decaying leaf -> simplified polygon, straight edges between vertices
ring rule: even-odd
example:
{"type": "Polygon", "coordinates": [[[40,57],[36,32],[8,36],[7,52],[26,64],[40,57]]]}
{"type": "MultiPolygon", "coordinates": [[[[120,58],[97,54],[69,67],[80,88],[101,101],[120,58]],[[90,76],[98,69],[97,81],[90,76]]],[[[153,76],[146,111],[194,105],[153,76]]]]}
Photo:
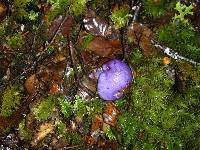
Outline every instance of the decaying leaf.
{"type": "Polygon", "coordinates": [[[6,14],[7,8],[5,4],[5,2],[4,4],[1,0],[0,5],[0,21],[4,19],[6,14]]]}
{"type": "Polygon", "coordinates": [[[105,108],[105,110],[103,114],[103,116],[104,122],[112,126],[115,126],[117,120],[117,116],[119,112],[118,111],[114,103],[112,102],[108,102],[105,108]]]}
{"type": "Polygon", "coordinates": [[[92,52],[97,55],[101,57],[111,57],[117,55],[115,54],[119,54],[122,53],[121,42],[118,40],[109,40],[105,38],[101,37],[97,37],[99,36],[96,37],[89,43],[87,48],[92,52]]]}
{"type": "Polygon", "coordinates": [[[29,94],[32,94],[36,92],[37,88],[39,82],[36,76],[36,74],[34,74],[32,75],[26,79],[26,80],[24,85],[26,89],[29,94]]]}
{"type": "Polygon", "coordinates": [[[139,23],[135,22],[134,22],[128,27],[128,31],[127,33],[128,39],[131,44],[138,45],[140,46],[142,50],[144,55],[147,56],[154,55],[156,53],[155,49],[152,44],[151,41],[153,34],[152,36],[152,31],[147,27],[139,23]]]}
{"type": "Polygon", "coordinates": [[[36,133],[31,143],[32,146],[35,146],[47,136],[48,134],[53,132],[54,128],[53,124],[51,123],[45,123],[41,125],[38,132],[36,133]]]}

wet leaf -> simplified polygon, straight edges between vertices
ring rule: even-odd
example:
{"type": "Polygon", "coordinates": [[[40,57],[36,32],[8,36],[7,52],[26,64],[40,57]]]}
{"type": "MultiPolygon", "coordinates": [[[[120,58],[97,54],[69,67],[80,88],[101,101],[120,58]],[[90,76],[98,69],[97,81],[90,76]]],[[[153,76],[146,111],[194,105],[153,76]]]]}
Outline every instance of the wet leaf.
{"type": "Polygon", "coordinates": [[[104,115],[103,113],[104,122],[112,126],[116,126],[115,125],[117,121],[117,116],[119,112],[118,111],[114,103],[112,102],[108,102],[105,108],[104,115]]]}
{"type": "Polygon", "coordinates": [[[111,57],[118,54],[122,53],[121,42],[118,40],[109,40],[102,37],[96,37],[89,43],[87,48],[92,52],[97,55],[101,57],[111,57]]]}
{"type": "Polygon", "coordinates": [[[127,35],[130,43],[138,46],[138,45],[140,46],[142,50],[144,55],[147,56],[154,55],[156,53],[155,49],[152,44],[151,41],[153,34],[152,36],[152,31],[148,28],[145,26],[140,24],[140,23],[135,22],[133,23],[129,26],[127,35]]]}
{"type": "Polygon", "coordinates": [[[67,37],[69,34],[71,30],[73,21],[73,17],[69,15],[65,21],[64,22],[61,28],[61,33],[62,31],[63,36],[67,37]]]}
{"type": "Polygon", "coordinates": [[[34,74],[32,75],[26,79],[26,80],[24,85],[28,93],[31,94],[35,93],[37,89],[39,81],[38,80],[36,77],[36,74],[34,74]]]}

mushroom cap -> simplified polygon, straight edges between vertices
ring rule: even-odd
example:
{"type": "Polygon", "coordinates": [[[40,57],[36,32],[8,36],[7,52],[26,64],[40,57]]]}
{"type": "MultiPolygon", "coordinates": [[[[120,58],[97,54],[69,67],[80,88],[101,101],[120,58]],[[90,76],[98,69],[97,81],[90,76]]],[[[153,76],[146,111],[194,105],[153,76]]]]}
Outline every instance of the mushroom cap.
{"type": "Polygon", "coordinates": [[[102,65],[102,71],[99,76],[98,81],[97,87],[98,93],[100,97],[101,98],[105,100],[116,100],[122,97],[123,97],[124,93],[123,92],[130,84],[133,78],[133,76],[131,68],[126,64],[120,60],[116,59],[113,59],[108,61],[102,65]]]}

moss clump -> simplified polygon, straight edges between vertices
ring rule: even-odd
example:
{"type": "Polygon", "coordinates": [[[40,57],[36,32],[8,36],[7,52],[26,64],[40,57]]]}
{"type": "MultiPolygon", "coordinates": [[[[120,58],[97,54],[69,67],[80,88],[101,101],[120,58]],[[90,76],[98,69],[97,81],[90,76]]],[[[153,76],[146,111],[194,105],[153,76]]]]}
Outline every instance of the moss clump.
{"type": "Polygon", "coordinates": [[[13,112],[17,110],[21,104],[21,97],[22,97],[20,88],[16,85],[11,85],[13,86],[8,86],[3,93],[2,99],[1,100],[0,115],[5,116],[10,116],[13,112]]]}
{"type": "Polygon", "coordinates": [[[129,8],[124,6],[125,7],[119,7],[119,8],[117,7],[113,10],[111,15],[110,17],[113,23],[115,28],[118,29],[119,29],[126,26],[128,23],[130,17],[133,17],[131,16],[133,15],[129,14],[129,8]]]}
{"type": "Polygon", "coordinates": [[[71,2],[69,10],[70,10],[70,12],[76,16],[79,16],[80,15],[85,11],[86,5],[87,2],[91,0],[71,0],[73,1],[69,1],[71,2]]]}
{"type": "Polygon", "coordinates": [[[177,10],[179,14],[175,14],[174,18],[173,16],[174,23],[177,21],[179,21],[186,24],[188,23],[188,21],[185,17],[188,15],[193,15],[193,10],[192,12],[193,7],[192,4],[188,6],[187,6],[183,4],[180,3],[182,2],[177,2],[176,5],[175,9],[177,10]]]}
{"type": "Polygon", "coordinates": [[[60,120],[56,120],[55,122],[56,130],[58,135],[61,136],[65,135],[66,125],[60,120]]]}
{"type": "MultiPolygon", "coordinates": [[[[121,131],[120,141],[128,148],[132,149],[138,147],[145,149],[152,149],[156,148],[161,149],[161,148],[168,149],[187,149],[188,143],[192,141],[188,139],[193,139],[197,140],[196,132],[198,132],[199,128],[200,119],[195,109],[190,109],[192,105],[189,99],[192,95],[187,95],[187,93],[183,93],[174,95],[173,90],[173,83],[168,77],[161,63],[161,59],[155,58],[147,59],[138,54],[134,54],[133,61],[136,55],[137,58],[135,63],[137,67],[136,71],[136,75],[134,86],[131,93],[131,99],[127,99],[127,103],[129,103],[127,111],[119,116],[118,123],[117,125],[121,131]]],[[[198,102],[197,97],[192,97],[198,102]]],[[[190,147],[195,147],[195,145],[190,145],[190,147]]],[[[194,93],[198,94],[198,90],[194,93]]],[[[135,51],[136,53],[139,51],[135,51]]]]}
{"type": "Polygon", "coordinates": [[[47,2],[52,6],[50,11],[46,14],[47,17],[49,22],[54,21],[52,20],[56,18],[54,17],[58,17],[57,16],[62,14],[68,10],[69,2],[69,0],[48,0],[47,2]]]}
{"type": "Polygon", "coordinates": [[[26,129],[25,120],[24,118],[19,124],[18,128],[21,139],[27,140],[31,140],[32,136],[32,134],[29,130],[27,127],[26,129]]]}
{"type": "Polygon", "coordinates": [[[191,11],[192,7],[191,5],[187,7],[187,6],[180,4],[179,4],[176,9],[180,12],[179,13],[178,15],[176,14],[172,22],[161,27],[157,30],[156,36],[157,40],[162,42],[166,44],[169,47],[175,50],[184,56],[195,60],[196,61],[200,60],[200,55],[199,57],[200,50],[199,45],[200,47],[199,36],[197,32],[192,25],[188,21],[185,17],[187,15],[192,13],[191,11]],[[184,9],[185,11],[182,10],[184,9]]]}
{"type": "Polygon", "coordinates": [[[87,112],[87,106],[86,108],[87,105],[85,101],[80,98],[80,97],[76,95],[75,103],[74,104],[73,108],[75,113],[77,117],[82,118],[87,112]]]}
{"type": "Polygon", "coordinates": [[[11,47],[16,49],[21,48],[22,48],[25,43],[24,39],[21,33],[16,33],[11,36],[6,37],[7,40],[7,44],[11,47]]]}
{"type": "Polygon", "coordinates": [[[175,6],[176,0],[145,0],[144,2],[144,6],[145,14],[149,16],[154,18],[164,15],[164,14],[175,6]]]}
{"type": "Polygon", "coordinates": [[[56,99],[55,97],[50,95],[51,96],[49,96],[46,98],[41,100],[40,104],[33,108],[32,109],[33,114],[35,115],[36,119],[40,121],[42,120],[46,120],[51,116],[53,112],[53,108],[55,107],[55,99],[56,99]]]}
{"type": "Polygon", "coordinates": [[[58,100],[61,111],[65,118],[67,118],[71,116],[73,110],[73,106],[72,103],[63,97],[58,97],[58,100]]]}

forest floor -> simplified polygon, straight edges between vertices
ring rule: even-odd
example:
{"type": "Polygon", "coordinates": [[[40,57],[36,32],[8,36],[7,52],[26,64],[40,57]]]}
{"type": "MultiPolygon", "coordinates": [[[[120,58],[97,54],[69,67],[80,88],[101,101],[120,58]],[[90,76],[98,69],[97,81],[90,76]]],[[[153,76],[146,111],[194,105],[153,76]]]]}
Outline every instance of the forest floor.
{"type": "Polygon", "coordinates": [[[0,149],[12,149],[16,150],[33,149],[106,149],[114,150],[121,149],[147,150],[152,149],[183,149],[200,150],[200,2],[196,0],[189,1],[185,0],[145,0],[141,1],[137,0],[43,0],[0,0],[0,125],[0,149]],[[106,91],[106,96],[116,97],[108,100],[102,96],[99,87],[104,67],[111,60],[117,61],[131,69],[131,81],[112,95],[111,91],[115,91],[124,81],[128,75],[121,77],[118,81],[114,82],[112,71],[106,76],[105,85],[111,89],[106,91]]]}

